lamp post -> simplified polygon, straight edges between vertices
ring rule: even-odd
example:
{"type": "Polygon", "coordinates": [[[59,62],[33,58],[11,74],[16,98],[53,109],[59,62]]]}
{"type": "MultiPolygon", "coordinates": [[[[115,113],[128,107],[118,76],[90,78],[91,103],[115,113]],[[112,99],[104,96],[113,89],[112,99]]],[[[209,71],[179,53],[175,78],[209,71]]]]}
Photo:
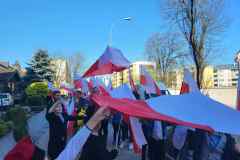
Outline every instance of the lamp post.
{"type": "Polygon", "coordinates": [[[108,45],[111,46],[112,44],[113,30],[117,22],[124,20],[125,21],[131,21],[132,19],[132,17],[124,17],[126,18],[122,18],[115,21],[111,24],[109,34],[109,41],[108,45]]]}

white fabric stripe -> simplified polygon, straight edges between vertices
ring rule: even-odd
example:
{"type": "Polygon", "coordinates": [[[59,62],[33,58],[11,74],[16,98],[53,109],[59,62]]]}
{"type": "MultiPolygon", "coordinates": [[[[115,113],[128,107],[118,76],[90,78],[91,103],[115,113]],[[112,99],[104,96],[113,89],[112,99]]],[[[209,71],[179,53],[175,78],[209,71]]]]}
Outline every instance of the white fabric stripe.
{"type": "Polygon", "coordinates": [[[146,68],[144,67],[142,67],[142,76],[145,76],[145,78],[147,82],[146,83],[148,84],[144,85],[142,84],[148,94],[155,93],[156,94],[157,93],[156,88],[154,84],[154,81],[150,74],[148,72],[146,68]]]}
{"type": "Polygon", "coordinates": [[[237,122],[240,122],[240,112],[230,108],[225,105],[215,101],[208,97],[203,95],[199,92],[195,93],[191,93],[182,95],[172,96],[162,96],[150,99],[146,101],[149,106],[156,111],[162,114],[176,118],[180,120],[197,124],[210,126],[212,128],[216,131],[233,134],[240,135],[240,128],[237,122]]]}
{"type": "Polygon", "coordinates": [[[163,135],[162,124],[160,121],[154,121],[153,136],[154,139],[156,140],[160,140],[164,139],[163,135]]]}
{"type": "Polygon", "coordinates": [[[199,90],[196,82],[193,78],[189,70],[188,69],[184,69],[184,80],[183,81],[190,86],[189,87],[190,92],[199,92],[199,90]]]}
{"type": "Polygon", "coordinates": [[[134,135],[133,137],[135,138],[135,141],[138,146],[138,147],[142,149],[142,146],[146,144],[147,144],[147,142],[144,135],[141,125],[138,118],[132,117],[128,118],[130,119],[130,123],[132,131],[134,135]]]}
{"type": "Polygon", "coordinates": [[[80,152],[81,152],[83,146],[87,140],[91,132],[85,127],[84,127],[80,129],[68,143],[66,147],[61,153],[58,157],[57,160],[75,160],[80,152]]]}

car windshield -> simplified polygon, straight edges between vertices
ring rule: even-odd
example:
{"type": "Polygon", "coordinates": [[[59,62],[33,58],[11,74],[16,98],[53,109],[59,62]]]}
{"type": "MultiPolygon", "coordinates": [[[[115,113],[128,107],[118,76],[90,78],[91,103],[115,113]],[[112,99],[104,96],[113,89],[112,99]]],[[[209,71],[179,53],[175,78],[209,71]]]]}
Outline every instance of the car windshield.
{"type": "Polygon", "coordinates": [[[7,98],[7,95],[2,95],[4,94],[1,95],[0,93],[0,99],[7,98]]]}

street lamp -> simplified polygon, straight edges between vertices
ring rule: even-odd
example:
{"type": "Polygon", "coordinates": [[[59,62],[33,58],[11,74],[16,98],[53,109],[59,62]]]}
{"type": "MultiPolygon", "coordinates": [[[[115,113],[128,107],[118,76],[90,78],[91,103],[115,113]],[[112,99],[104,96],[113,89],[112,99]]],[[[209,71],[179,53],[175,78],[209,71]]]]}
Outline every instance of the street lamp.
{"type": "Polygon", "coordinates": [[[125,21],[131,21],[132,19],[132,17],[126,17],[119,19],[115,21],[111,24],[109,35],[109,45],[110,47],[112,43],[113,31],[113,30],[117,22],[124,20],[125,21]]]}

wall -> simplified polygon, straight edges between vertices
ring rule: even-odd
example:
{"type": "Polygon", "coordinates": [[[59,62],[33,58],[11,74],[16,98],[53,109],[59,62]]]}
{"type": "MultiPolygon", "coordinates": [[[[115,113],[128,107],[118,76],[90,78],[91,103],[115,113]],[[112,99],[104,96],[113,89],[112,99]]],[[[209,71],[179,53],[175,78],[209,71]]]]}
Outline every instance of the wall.
{"type": "Polygon", "coordinates": [[[217,101],[218,101],[229,106],[233,108],[235,108],[236,104],[237,90],[236,88],[218,88],[214,89],[208,89],[207,92],[209,96],[217,101]]]}
{"type": "MultiPolygon", "coordinates": [[[[203,93],[208,95],[213,99],[224,104],[229,106],[233,108],[235,108],[236,104],[237,90],[236,88],[214,88],[212,89],[208,89],[203,91],[203,93]]],[[[171,89],[169,89],[170,93],[174,95],[178,95],[179,94],[179,90],[171,89]]]]}

